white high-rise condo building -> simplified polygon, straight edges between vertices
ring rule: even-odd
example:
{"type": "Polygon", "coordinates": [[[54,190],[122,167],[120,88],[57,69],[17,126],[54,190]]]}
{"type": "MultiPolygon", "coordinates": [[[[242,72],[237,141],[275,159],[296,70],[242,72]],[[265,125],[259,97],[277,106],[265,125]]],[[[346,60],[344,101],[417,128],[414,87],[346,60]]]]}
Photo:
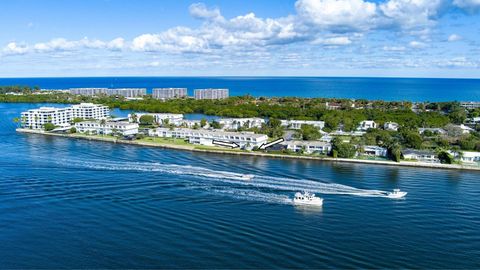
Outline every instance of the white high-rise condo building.
{"type": "Polygon", "coordinates": [[[109,117],[110,115],[110,111],[108,107],[108,106],[90,103],[80,103],[82,104],[73,105],[71,106],[72,112],[72,119],[78,118],[87,119],[105,119],[109,117]]]}
{"type": "Polygon", "coordinates": [[[57,126],[68,126],[72,120],[72,111],[70,107],[64,108],[45,107],[41,107],[37,109],[32,109],[21,113],[21,119],[22,127],[26,128],[37,129],[42,129],[46,123],[51,123],[57,126]]]}
{"type": "Polygon", "coordinates": [[[156,99],[160,99],[164,100],[171,99],[186,97],[187,95],[187,88],[154,88],[152,91],[152,97],[156,99]]]}
{"type": "Polygon", "coordinates": [[[73,105],[69,107],[62,108],[46,107],[42,107],[38,109],[32,109],[21,113],[21,119],[22,127],[34,129],[43,129],[45,123],[51,123],[59,127],[65,127],[70,126],[71,122],[76,118],[100,120],[108,118],[110,115],[110,111],[107,106],[89,103],[82,103],[77,105],[73,105]]]}
{"type": "Polygon", "coordinates": [[[227,89],[215,89],[209,88],[211,89],[195,89],[194,91],[195,99],[224,99],[229,97],[229,90],[227,89]]]}
{"type": "Polygon", "coordinates": [[[109,95],[122,96],[131,98],[136,97],[140,97],[146,95],[146,88],[115,88],[111,89],[107,88],[70,88],[69,91],[71,94],[78,95],[91,96],[103,94],[105,95],[109,95]]]}

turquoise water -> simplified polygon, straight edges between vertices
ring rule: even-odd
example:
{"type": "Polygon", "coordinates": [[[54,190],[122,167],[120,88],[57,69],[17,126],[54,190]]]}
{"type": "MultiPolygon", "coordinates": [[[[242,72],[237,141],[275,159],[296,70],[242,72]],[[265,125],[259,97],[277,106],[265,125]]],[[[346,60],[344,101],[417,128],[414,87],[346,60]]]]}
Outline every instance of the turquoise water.
{"type": "Polygon", "coordinates": [[[243,157],[197,153],[34,135],[17,134],[11,120],[24,110],[37,107],[37,104],[0,104],[0,268],[299,268],[478,268],[480,264],[480,173],[323,162],[243,157]],[[294,207],[290,201],[295,191],[311,190],[325,199],[323,208],[294,207]],[[374,194],[379,190],[388,190],[398,188],[410,192],[405,200],[392,200],[374,194]],[[249,173],[257,176],[251,181],[240,180],[240,175],[249,173]]]}
{"type": "Polygon", "coordinates": [[[193,88],[230,88],[230,95],[241,95],[250,94],[254,96],[288,96],[311,97],[346,98],[378,100],[384,100],[435,101],[480,101],[480,79],[450,79],[394,78],[345,78],[323,77],[91,77],[89,78],[26,78],[0,79],[0,85],[8,85],[17,84],[33,86],[37,85],[49,89],[60,89],[74,87],[143,87],[149,90],[155,87],[185,87],[189,89],[189,94],[193,96],[193,88]]]}

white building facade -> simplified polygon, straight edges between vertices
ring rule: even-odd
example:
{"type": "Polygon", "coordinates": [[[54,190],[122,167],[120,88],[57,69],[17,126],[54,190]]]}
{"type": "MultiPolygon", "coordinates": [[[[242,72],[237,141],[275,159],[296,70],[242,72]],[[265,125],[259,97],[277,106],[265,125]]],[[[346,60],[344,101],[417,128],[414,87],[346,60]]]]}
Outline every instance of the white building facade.
{"type": "Polygon", "coordinates": [[[282,143],[285,147],[285,149],[295,152],[305,151],[303,152],[309,154],[316,153],[327,154],[332,150],[332,146],[331,143],[320,141],[287,141],[282,143]]]}
{"type": "Polygon", "coordinates": [[[69,107],[62,108],[48,107],[42,107],[38,109],[32,109],[21,113],[21,119],[22,127],[34,129],[42,129],[46,123],[51,123],[58,127],[65,127],[69,126],[75,118],[90,119],[100,120],[108,118],[110,115],[110,111],[107,106],[89,103],[82,103],[77,105],[73,105],[69,107]]]}
{"type": "Polygon", "coordinates": [[[377,123],[371,120],[363,120],[365,121],[361,121],[357,129],[357,130],[362,131],[367,131],[369,129],[376,129],[377,127],[377,123]]]}
{"type": "Polygon", "coordinates": [[[183,120],[183,114],[162,113],[136,113],[134,114],[128,114],[128,118],[130,122],[140,122],[140,118],[145,115],[149,115],[153,116],[154,120],[157,124],[161,124],[167,119],[170,124],[174,124],[175,125],[183,120]]]}
{"type": "Polygon", "coordinates": [[[213,146],[215,141],[231,143],[237,143],[241,149],[250,149],[254,147],[258,147],[267,142],[269,136],[262,134],[257,134],[246,132],[231,132],[215,131],[199,129],[198,130],[185,128],[177,128],[173,129],[165,128],[158,128],[149,130],[149,136],[153,136],[169,138],[179,138],[188,140],[191,144],[200,144],[209,146],[213,146]]]}
{"type": "Polygon", "coordinates": [[[388,152],[387,149],[379,146],[373,145],[366,145],[364,146],[363,147],[363,155],[381,157],[386,157],[388,152]]]}
{"type": "Polygon", "coordinates": [[[72,94],[76,95],[91,96],[99,95],[101,94],[108,95],[123,96],[129,98],[141,97],[145,95],[146,95],[146,88],[70,88],[68,91],[72,94]]]}
{"type": "Polygon", "coordinates": [[[281,126],[282,126],[289,129],[299,129],[303,126],[301,125],[311,125],[315,127],[320,130],[324,129],[325,123],[324,121],[320,121],[300,120],[281,120],[281,126]]]}
{"type": "Polygon", "coordinates": [[[71,106],[72,114],[72,119],[78,118],[85,119],[98,119],[96,120],[106,119],[110,117],[110,110],[108,106],[90,103],[83,103],[74,105],[71,106]]]}
{"type": "Polygon", "coordinates": [[[152,97],[156,99],[166,100],[171,99],[187,97],[187,88],[154,88],[152,91],[152,97]]]}
{"type": "Polygon", "coordinates": [[[399,125],[398,123],[392,122],[385,122],[384,125],[384,130],[394,131],[398,131],[399,125]]]}
{"type": "Polygon", "coordinates": [[[225,99],[229,97],[229,89],[215,89],[209,88],[211,89],[195,89],[194,92],[195,99],[225,99]]]}
{"type": "Polygon", "coordinates": [[[72,120],[72,112],[70,107],[63,108],[45,107],[41,107],[37,109],[32,109],[21,113],[21,121],[22,127],[26,128],[35,129],[43,129],[46,123],[51,123],[56,126],[64,127],[69,126],[72,120]]]}
{"type": "Polygon", "coordinates": [[[134,135],[138,133],[138,128],[139,128],[138,124],[134,123],[124,122],[107,122],[103,124],[98,121],[85,121],[83,122],[75,123],[75,127],[78,133],[85,133],[100,134],[109,135],[115,133],[124,136],[134,135]]]}
{"type": "Polygon", "coordinates": [[[241,128],[246,128],[248,129],[256,127],[257,128],[261,128],[263,123],[264,124],[265,124],[265,120],[261,118],[222,118],[224,119],[219,119],[218,121],[223,127],[223,129],[233,130],[237,130],[241,128]]]}

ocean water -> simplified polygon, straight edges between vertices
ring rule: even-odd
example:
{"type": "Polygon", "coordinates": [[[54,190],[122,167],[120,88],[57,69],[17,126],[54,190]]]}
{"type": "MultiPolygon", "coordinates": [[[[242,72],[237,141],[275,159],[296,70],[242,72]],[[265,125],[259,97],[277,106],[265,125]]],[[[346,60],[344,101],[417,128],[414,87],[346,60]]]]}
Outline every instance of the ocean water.
{"type": "Polygon", "coordinates": [[[250,94],[254,96],[265,96],[269,97],[278,96],[317,97],[336,98],[347,98],[377,100],[418,101],[480,101],[480,79],[451,79],[407,78],[357,78],[315,77],[91,77],[84,78],[0,78],[0,85],[13,85],[17,84],[33,86],[37,85],[46,89],[63,89],[73,87],[140,87],[145,88],[149,91],[156,87],[183,87],[188,88],[189,94],[193,96],[193,89],[200,88],[230,88],[230,95],[241,95],[250,94]]]}
{"type": "Polygon", "coordinates": [[[260,268],[264,269],[293,268],[478,268],[480,264],[480,173],[468,172],[308,161],[243,157],[189,152],[34,135],[17,134],[12,119],[26,109],[38,107],[38,104],[0,104],[0,268],[260,268]],[[325,199],[322,208],[296,207],[290,202],[294,192],[309,189],[325,199]],[[399,188],[409,193],[405,200],[390,200],[378,192],[399,188]],[[243,174],[254,174],[255,178],[249,181],[240,179],[243,174]]]}

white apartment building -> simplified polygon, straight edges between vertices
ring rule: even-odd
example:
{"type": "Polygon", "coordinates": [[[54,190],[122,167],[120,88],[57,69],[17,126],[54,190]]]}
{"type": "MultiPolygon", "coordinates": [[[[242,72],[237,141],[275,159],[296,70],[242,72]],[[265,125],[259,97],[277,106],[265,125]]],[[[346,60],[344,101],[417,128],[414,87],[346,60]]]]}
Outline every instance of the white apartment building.
{"type": "Polygon", "coordinates": [[[315,153],[320,153],[327,154],[332,150],[332,146],[330,143],[321,141],[287,141],[282,143],[285,147],[286,149],[291,151],[298,152],[302,150],[306,153],[308,154],[315,153]]]}
{"type": "Polygon", "coordinates": [[[43,129],[45,123],[51,123],[57,126],[65,127],[69,126],[72,120],[72,112],[70,107],[61,108],[49,107],[41,107],[37,109],[32,109],[21,113],[21,119],[22,127],[26,128],[35,129],[43,129]]]}
{"type": "MultiPolygon", "coordinates": [[[[195,126],[199,128],[201,128],[201,120],[192,120],[182,119],[184,120],[176,121],[174,122],[175,126],[179,127],[194,128],[195,126]]],[[[210,126],[208,122],[207,122],[203,128],[209,128],[210,126]]]]}
{"type": "Polygon", "coordinates": [[[460,106],[465,108],[467,109],[471,109],[471,110],[473,109],[480,108],[480,102],[475,102],[471,101],[469,102],[460,102],[460,106]]]}
{"type": "Polygon", "coordinates": [[[33,109],[26,112],[22,112],[21,117],[22,126],[26,128],[37,129],[42,129],[45,123],[50,123],[60,127],[68,127],[75,118],[90,119],[94,119],[99,120],[108,118],[110,114],[109,108],[107,106],[89,103],[80,103],[82,104],[73,105],[69,107],[62,108],[48,107],[42,107],[38,109],[33,109]]]}
{"type": "Polygon", "coordinates": [[[110,117],[110,110],[108,106],[90,103],[80,103],[82,104],[78,104],[70,106],[72,113],[72,120],[76,118],[89,119],[98,119],[96,120],[106,119],[110,117]]]}
{"type": "Polygon", "coordinates": [[[138,128],[139,128],[138,124],[134,123],[124,122],[107,122],[103,124],[98,121],[85,121],[83,122],[75,123],[75,127],[79,133],[85,133],[87,132],[95,134],[101,134],[108,135],[114,133],[120,134],[123,136],[134,135],[138,133],[138,128]]]}
{"type": "Polygon", "coordinates": [[[324,128],[325,124],[325,122],[324,121],[320,121],[300,120],[281,120],[281,125],[286,128],[291,129],[299,129],[303,126],[301,125],[311,125],[315,127],[320,130],[324,128]]]}
{"type": "Polygon", "coordinates": [[[161,113],[137,113],[133,114],[128,114],[128,118],[130,122],[135,122],[139,123],[141,117],[145,115],[149,115],[153,116],[154,120],[157,124],[161,124],[165,121],[164,120],[168,119],[170,124],[178,125],[177,124],[177,123],[182,121],[184,116],[182,115],[184,114],[161,113]],[[136,118],[136,119],[133,118],[137,117],[136,118]]]}
{"type": "Polygon", "coordinates": [[[211,88],[207,89],[195,89],[194,92],[195,99],[224,99],[229,97],[229,89],[214,89],[211,88]]]}
{"type": "Polygon", "coordinates": [[[178,98],[187,97],[187,88],[154,88],[152,91],[152,97],[156,99],[159,99],[164,100],[178,98]]]}
{"type": "Polygon", "coordinates": [[[198,130],[183,128],[176,128],[172,130],[168,128],[158,128],[149,130],[149,136],[154,136],[170,138],[180,138],[188,140],[191,144],[198,144],[212,146],[214,140],[224,142],[232,142],[237,144],[244,149],[250,149],[254,147],[258,147],[267,142],[269,136],[262,134],[256,134],[248,132],[231,132],[215,131],[199,129],[198,130]]]}
{"type": "Polygon", "coordinates": [[[74,95],[93,96],[103,94],[107,94],[107,88],[71,88],[67,90],[70,92],[69,93],[74,95]]]}
{"type": "Polygon", "coordinates": [[[362,131],[367,131],[369,129],[373,129],[377,128],[377,124],[374,121],[370,120],[364,120],[363,122],[362,120],[357,128],[357,130],[362,131]]]}
{"type": "Polygon", "coordinates": [[[72,94],[76,95],[93,96],[102,94],[107,95],[123,96],[129,98],[141,97],[145,95],[146,95],[146,88],[70,88],[68,91],[72,94]]]}
{"type": "Polygon", "coordinates": [[[246,129],[257,127],[257,128],[261,128],[262,124],[265,124],[265,120],[261,118],[224,118],[217,121],[222,125],[223,125],[223,129],[232,130],[237,130],[241,128],[248,128],[246,129]]]}

